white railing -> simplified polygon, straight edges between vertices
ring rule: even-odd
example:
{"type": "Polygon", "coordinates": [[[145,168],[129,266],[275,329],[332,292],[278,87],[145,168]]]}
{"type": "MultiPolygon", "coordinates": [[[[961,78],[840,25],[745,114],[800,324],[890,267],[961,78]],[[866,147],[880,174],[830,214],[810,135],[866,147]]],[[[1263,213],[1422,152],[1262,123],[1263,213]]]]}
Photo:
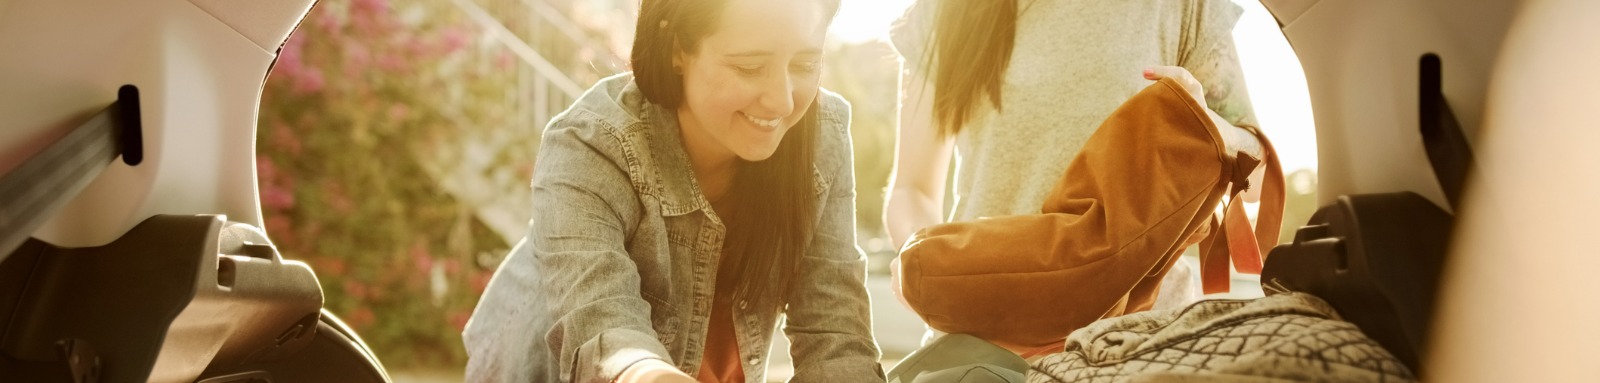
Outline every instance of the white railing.
{"type": "Polygon", "coordinates": [[[423,161],[430,176],[448,193],[471,209],[471,215],[511,245],[522,237],[532,211],[529,181],[520,169],[531,168],[540,133],[551,118],[572,103],[593,81],[621,70],[622,59],[599,39],[581,28],[554,6],[542,0],[448,0],[494,45],[479,51],[478,65],[493,65],[502,49],[516,59],[508,70],[514,79],[504,100],[516,115],[508,126],[484,127],[471,126],[462,118],[449,118],[463,127],[456,143],[423,161]],[[514,163],[507,164],[504,158],[512,158],[514,163]]]}
{"type": "Polygon", "coordinates": [[[492,16],[480,6],[471,0],[450,0],[475,23],[486,31],[489,36],[494,39],[512,52],[524,63],[532,66],[538,73],[540,77],[556,88],[561,90],[569,97],[575,97],[582,92],[582,88],[563,71],[548,61],[526,42],[492,16]]]}

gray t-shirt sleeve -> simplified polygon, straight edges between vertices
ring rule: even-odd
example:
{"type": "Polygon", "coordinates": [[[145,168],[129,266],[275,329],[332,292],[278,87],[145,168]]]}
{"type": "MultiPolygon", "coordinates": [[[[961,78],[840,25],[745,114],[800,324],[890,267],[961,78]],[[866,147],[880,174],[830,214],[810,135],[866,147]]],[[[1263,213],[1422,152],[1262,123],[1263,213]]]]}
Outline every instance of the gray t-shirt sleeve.
{"type": "Polygon", "coordinates": [[[907,9],[902,16],[893,23],[890,32],[890,39],[893,46],[901,57],[907,70],[917,74],[925,73],[931,70],[931,57],[926,54],[932,42],[932,37],[937,11],[938,0],[916,0],[907,9]]]}
{"type": "Polygon", "coordinates": [[[1179,65],[1189,70],[1204,87],[1208,106],[1234,125],[1259,127],[1248,93],[1232,32],[1243,12],[1242,8],[1228,0],[1195,0],[1185,19],[1185,37],[1179,55],[1179,65]]]}

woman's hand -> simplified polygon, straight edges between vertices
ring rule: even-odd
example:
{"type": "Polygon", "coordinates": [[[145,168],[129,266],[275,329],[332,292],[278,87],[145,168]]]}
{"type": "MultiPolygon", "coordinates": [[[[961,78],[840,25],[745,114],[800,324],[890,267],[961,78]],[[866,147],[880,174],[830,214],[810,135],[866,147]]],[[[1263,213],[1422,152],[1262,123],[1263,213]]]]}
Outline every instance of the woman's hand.
{"type": "Polygon", "coordinates": [[[900,268],[901,264],[899,255],[891,260],[891,262],[889,266],[891,274],[890,287],[895,297],[903,306],[909,310],[915,311],[908,302],[904,296],[902,291],[900,274],[901,276],[900,268]]]}
{"type": "Polygon", "coordinates": [[[1164,78],[1171,78],[1181,85],[1200,106],[1208,109],[1205,95],[1205,91],[1201,83],[1185,68],[1178,66],[1157,66],[1144,69],[1143,75],[1147,80],[1158,81],[1164,78]]]}
{"type": "MultiPolygon", "coordinates": [[[[1171,78],[1181,85],[1200,106],[1205,109],[1217,127],[1226,146],[1233,151],[1246,153],[1258,159],[1264,159],[1265,151],[1258,138],[1247,130],[1238,127],[1209,108],[1206,100],[1205,91],[1202,85],[1187,69],[1177,66],[1157,66],[1144,69],[1144,78],[1155,81],[1165,78],[1171,78]]],[[[1253,172],[1251,178],[1252,185],[1258,185],[1261,172],[1258,165],[1258,171],[1253,172]]],[[[1246,200],[1251,202],[1258,197],[1259,193],[1254,191],[1258,188],[1251,188],[1252,192],[1246,200]]]]}
{"type": "Polygon", "coordinates": [[[616,382],[621,383],[697,383],[697,380],[663,361],[658,359],[647,359],[638,362],[627,368],[617,378],[616,382]]]}

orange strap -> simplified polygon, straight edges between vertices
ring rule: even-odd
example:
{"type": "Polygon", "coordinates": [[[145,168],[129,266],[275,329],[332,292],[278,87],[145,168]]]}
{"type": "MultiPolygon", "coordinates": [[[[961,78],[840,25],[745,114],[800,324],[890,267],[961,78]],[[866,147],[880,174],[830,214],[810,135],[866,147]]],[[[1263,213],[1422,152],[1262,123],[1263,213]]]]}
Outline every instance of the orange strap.
{"type": "Polygon", "coordinates": [[[1229,201],[1223,222],[1233,265],[1238,272],[1259,275],[1262,269],[1264,252],[1271,249],[1258,249],[1256,245],[1257,238],[1247,216],[1242,203],[1235,201],[1229,201]]]}
{"type": "Polygon", "coordinates": [[[1260,274],[1265,257],[1278,242],[1284,207],[1285,189],[1282,169],[1277,153],[1265,136],[1257,128],[1245,126],[1261,141],[1265,154],[1265,171],[1256,224],[1252,228],[1240,197],[1249,187],[1248,176],[1260,162],[1243,153],[1237,155],[1228,199],[1220,224],[1223,230],[1215,230],[1214,235],[1201,242],[1201,275],[1204,294],[1224,293],[1231,290],[1230,262],[1241,273],[1260,274]]]}

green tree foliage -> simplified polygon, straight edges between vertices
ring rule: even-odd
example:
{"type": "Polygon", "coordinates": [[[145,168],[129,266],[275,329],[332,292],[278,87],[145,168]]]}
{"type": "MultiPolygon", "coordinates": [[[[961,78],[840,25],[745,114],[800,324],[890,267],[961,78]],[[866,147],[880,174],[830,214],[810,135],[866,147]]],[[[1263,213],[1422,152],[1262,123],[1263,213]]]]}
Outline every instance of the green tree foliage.
{"type": "Polygon", "coordinates": [[[459,335],[493,270],[477,261],[484,254],[504,253],[505,242],[474,220],[471,209],[444,192],[427,172],[428,162],[467,126],[501,126],[510,113],[478,100],[502,97],[504,77],[493,65],[472,65],[472,30],[436,17],[406,17],[438,11],[439,5],[416,3],[392,5],[385,0],[320,1],[284,47],[264,87],[259,123],[257,165],[266,230],[287,257],[308,261],[316,271],[324,291],[325,306],[357,330],[387,365],[459,365],[465,360],[459,335]]]}

